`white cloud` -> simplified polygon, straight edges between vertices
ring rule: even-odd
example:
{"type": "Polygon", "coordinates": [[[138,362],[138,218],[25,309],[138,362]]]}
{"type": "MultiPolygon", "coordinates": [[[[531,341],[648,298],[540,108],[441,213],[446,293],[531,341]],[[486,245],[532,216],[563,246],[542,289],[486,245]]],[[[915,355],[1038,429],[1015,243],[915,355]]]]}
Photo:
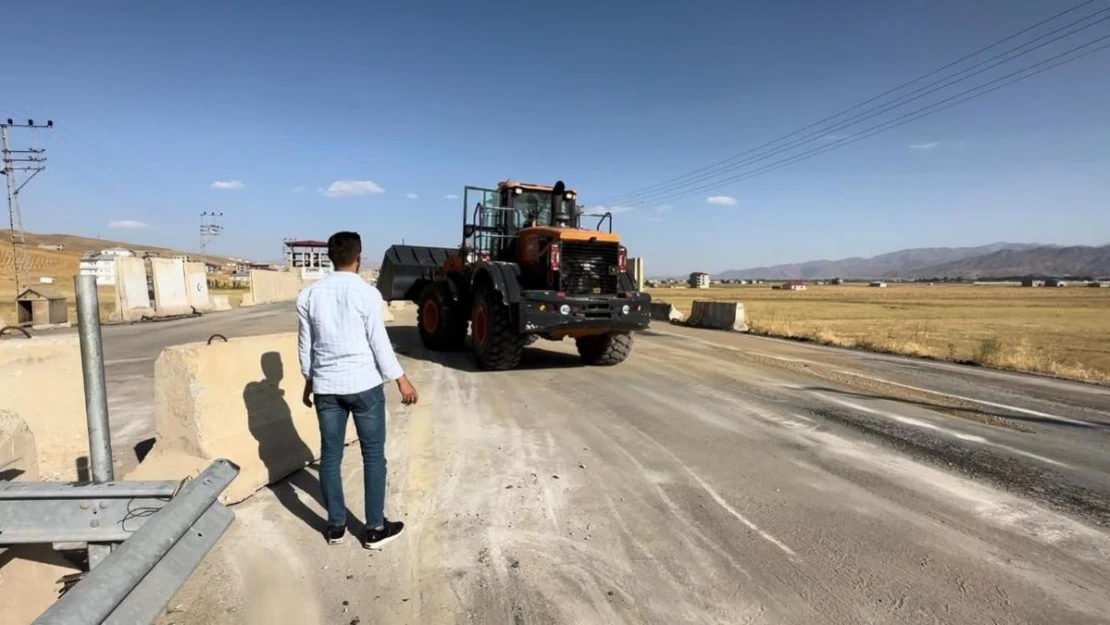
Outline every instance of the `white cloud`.
{"type": "Polygon", "coordinates": [[[143,222],[132,220],[117,220],[109,223],[109,228],[114,229],[129,229],[133,230],[152,229],[153,227],[143,222]]]}
{"type": "Polygon", "coordinates": [[[926,142],[928,143],[915,144],[911,144],[907,147],[912,150],[929,150],[934,148],[938,146],[940,142],[926,142]]]}
{"type": "Polygon", "coordinates": [[[656,208],[656,212],[662,213],[671,211],[672,207],[671,205],[664,205],[656,208]]]}
{"type": "Polygon", "coordinates": [[[215,181],[209,186],[214,189],[229,190],[239,190],[245,187],[243,182],[239,180],[231,180],[227,181],[215,181]]]}
{"type": "Polygon", "coordinates": [[[665,220],[661,217],[649,217],[648,216],[647,221],[657,223],[662,222],[665,220]]]}
{"type": "Polygon", "coordinates": [[[385,193],[384,189],[374,182],[369,180],[337,180],[332,183],[325,189],[319,190],[323,195],[333,198],[339,198],[361,196],[385,193]]]}
{"type": "Polygon", "coordinates": [[[409,192],[411,193],[406,193],[406,198],[412,200],[418,199],[419,198],[418,194],[409,192]]]}
{"type": "Polygon", "coordinates": [[[600,206],[596,206],[586,209],[589,213],[603,214],[607,212],[614,214],[619,214],[634,211],[636,207],[622,205],[610,206],[612,207],[600,206]]]}
{"type": "Polygon", "coordinates": [[[455,194],[449,194],[444,196],[444,199],[452,200],[460,198],[459,197],[459,195],[455,194]]]}
{"type": "Polygon", "coordinates": [[[291,190],[295,193],[302,193],[307,189],[303,186],[296,186],[291,190]]]}
{"type": "Polygon", "coordinates": [[[730,196],[722,196],[711,196],[706,199],[707,203],[712,205],[729,206],[733,206],[738,204],[738,200],[730,196]]]}

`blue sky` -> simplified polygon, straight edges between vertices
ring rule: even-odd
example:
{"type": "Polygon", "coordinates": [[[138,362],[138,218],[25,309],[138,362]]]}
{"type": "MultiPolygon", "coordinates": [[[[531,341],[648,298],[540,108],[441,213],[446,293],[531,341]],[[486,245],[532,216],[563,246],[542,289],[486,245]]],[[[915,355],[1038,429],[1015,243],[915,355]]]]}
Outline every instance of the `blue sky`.
{"type": "MultiPolygon", "coordinates": [[[[460,238],[460,191],[464,184],[490,185],[507,178],[542,182],[567,181],[587,203],[638,190],[762,144],[958,58],[1077,3],[1040,0],[827,3],[818,1],[639,3],[410,2],[406,3],[93,2],[57,1],[5,6],[5,65],[0,116],[55,120],[56,128],[39,136],[50,157],[49,169],[23,191],[24,224],[32,232],[69,232],[196,250],[201,211],[223,211],[225,232],[211,251],[263,259],[278,258],[283,237],[325,237],[337,229],[357,229],[375,260],[392,241],[452,246],[460,238]]],[[[1109,49],[898,129],[749,180],[729,183],[619,213],[615,225],[652,275],[883,253],[904,247],[977,245],[1000,240],[1068,244],[1110,243],[1110,79],[1109,49]]],[[[1030,63],[1110,32],[1108,21],[1025,60],[1030,63]]],[[[1099,0],[1074,18],[1109,7],[1099,0]]]]}

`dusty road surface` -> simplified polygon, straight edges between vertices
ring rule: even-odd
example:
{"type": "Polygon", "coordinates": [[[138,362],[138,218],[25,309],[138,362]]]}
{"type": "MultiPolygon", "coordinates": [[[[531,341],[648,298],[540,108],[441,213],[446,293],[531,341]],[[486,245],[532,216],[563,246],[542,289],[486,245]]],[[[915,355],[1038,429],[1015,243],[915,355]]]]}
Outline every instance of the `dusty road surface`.
{"type": "MultiPolygon", "coordinates": [[[[540,342],[531,348],[521,370],[502,373],[475,372],[467,354],[429,354],[420,347],[410,312],[400,314],[390,333],[422,395],[418,407],[401,408],[390,394],[388,514],[408,523],[404,536],[381,552],[364,551],[354,540],[329,548],[320,536],[323,522],[316,471],[312,467],[234,507],[238,520],[177,597],[160,623],[397,623],[662,623],[959,623],[1110,623],[1110,445],[1110,392],[1103,388],[667,326],[639,336],[631,359],[618,368],[581,368],[571,343],[540,342]]],[[[357,447],[349,447],[343,468],[349,509],[360,519],[362,482],[357,447]]]]}

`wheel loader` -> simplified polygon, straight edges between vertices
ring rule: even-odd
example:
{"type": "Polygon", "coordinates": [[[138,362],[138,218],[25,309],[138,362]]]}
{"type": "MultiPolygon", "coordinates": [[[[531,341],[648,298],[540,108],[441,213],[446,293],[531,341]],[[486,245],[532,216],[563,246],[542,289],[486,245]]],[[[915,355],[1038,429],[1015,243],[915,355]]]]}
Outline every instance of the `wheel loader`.
{"type": "Polygon", "coordinates": [[[462,242],[458,248],[394,245],[384,254],[377,285],[386,301],[413,301],[417,306],[417,323],[422,342],[429,349],[440,351],[464,349],[469,326],[472,353],[480,369],[506,370],[518,367],[525,346],[540,338],[557,341],[573,337],[583,362],[588,365],[616,365],[629,357],[635,331],[648,328],[650,295],[639,291],[627,270],[627,251],[612,229],[612,213],[585,215],[576,204],[576,193],[561,181],[551,186],[504,180],[494,189],[468,186],[463,189],[462,242]],[[582,221],[596,219],[592,228],[583,227],[582,221]]]}

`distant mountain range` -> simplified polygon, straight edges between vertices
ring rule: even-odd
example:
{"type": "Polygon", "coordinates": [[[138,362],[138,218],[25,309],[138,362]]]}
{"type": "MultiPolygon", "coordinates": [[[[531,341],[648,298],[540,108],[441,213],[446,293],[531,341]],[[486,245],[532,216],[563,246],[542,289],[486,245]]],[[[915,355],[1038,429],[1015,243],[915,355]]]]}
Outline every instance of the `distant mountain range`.
{"type": "Polygon", "coordinates": [[[961,277],[966,278],[1010,277],[1029,275],[1044,276],[1110,276],[1110,245],[1098,247],[1078,246],[1067,247],[1051,245],[1001,242],[977,247],[953,248],[920,248],[897,251],[869,258],[856,257],[837,260],[827,260],[725,271],[717,277],[773,280],[839,278],[849,279],[961,277]]]}

